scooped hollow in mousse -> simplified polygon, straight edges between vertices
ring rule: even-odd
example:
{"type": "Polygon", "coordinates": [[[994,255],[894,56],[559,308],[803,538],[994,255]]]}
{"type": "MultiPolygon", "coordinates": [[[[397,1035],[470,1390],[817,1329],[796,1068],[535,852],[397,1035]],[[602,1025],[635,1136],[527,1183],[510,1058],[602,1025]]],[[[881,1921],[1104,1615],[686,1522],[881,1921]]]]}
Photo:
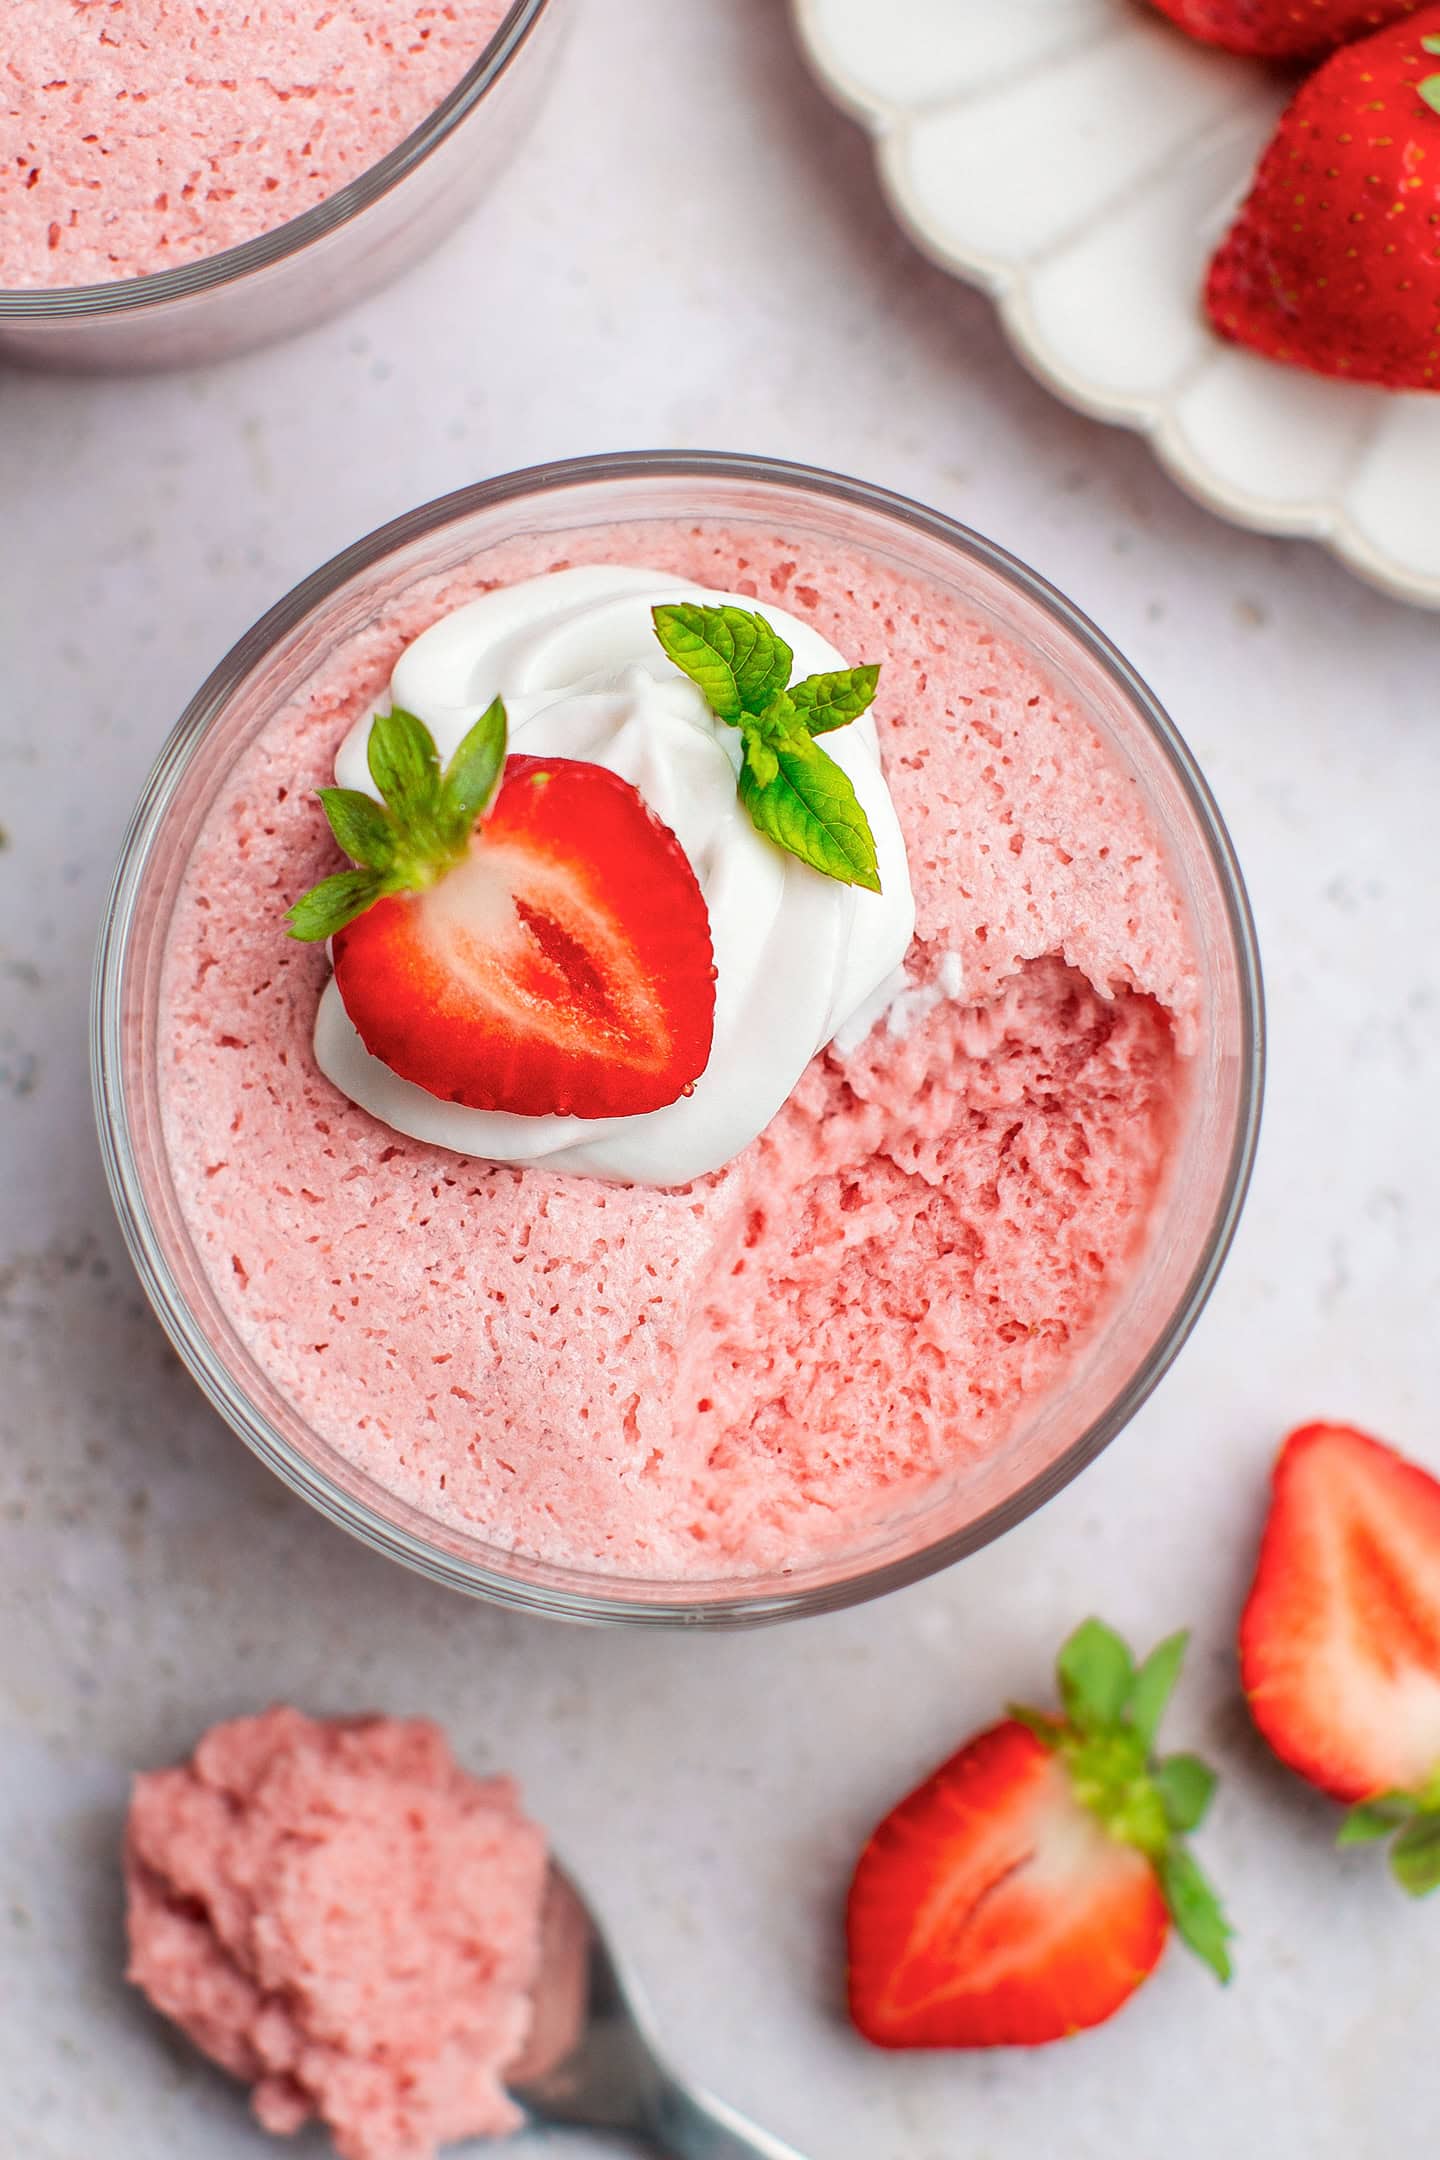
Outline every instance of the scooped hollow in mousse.
{"type": "MultiPolygon", "coordinates": [[[[236,766],[200,834],[174,914],[161,989],[169,1024],[160,1095],[176,1193],[219,1298],[254,1356],[326,1441],[410,1503],[499,1547],[621,1577],[743,1579],[847,1552],[995,1451],[1064,1379],[1140,1267],[1185,1104],[1198,1029],[1198,972],[1187,913],[1138,787],[1089,715],[1057,690],[1037,661],[941,589],[859,549],[702,520],[601,528],[502,542],[460,572],[413,587],[319,664],[236,766]],[[788,1093],[726,1162],[675,1186],[604,1179],[536,1160],[496,1163],[383,1124],[320,1071],[311,1039],[329,971],[323,952],[276,937],[276,909],[336,864],[313,790],[332,779],[337,749],[405,684],[403,654],[481,595],[586,566],[642,565],[805,625],[849,663],[881,662],[873,737],[913,888],[916,923],[901,967],[809,1047],[788,1093]]],[[[734,1070],[771,1055],[768,1030],[734,1037],[734,1070]]],[[[518,705],[527,685],[501,670],[496,687],[518,705]]],[[[694,1101],[730,1068],[711,1062],[694,1101]]]]}

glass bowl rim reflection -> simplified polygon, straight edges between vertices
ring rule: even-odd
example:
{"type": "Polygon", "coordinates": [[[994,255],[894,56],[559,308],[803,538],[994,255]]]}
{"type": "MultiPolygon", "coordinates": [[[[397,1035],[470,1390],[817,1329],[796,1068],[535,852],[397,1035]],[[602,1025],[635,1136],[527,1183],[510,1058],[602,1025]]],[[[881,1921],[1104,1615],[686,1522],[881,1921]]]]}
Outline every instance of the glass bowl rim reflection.
{"type": "MultiPolygon", "coordinates": [[[[92,1079],[106,1175],[128,1249],[155,1310],[181,1359],[220,1415],[279,1476],[321,1512],[374,1548],[441,1583],[509,1606],[584,1621],[655,1625],[744,1625],[840,1609],[917,1581],[974,1552],[1023,1520],[1090,1464],[1146,1401],[1188,1337],[1220,1272],[1240,1217],[1254,1161],[1264,1091],[1264,1008],[1258,949],[1245,887],[1225,825],[1189,748],[1148,688],[1099,630],[1053,587],[1006,551],[945,516],[890,491],[815,468],[721,452],[641,452],[559,461],[463,488],[391,521],[338,554],[280,600],[234,647],[191,701],[149,776],[125,839],[101,931],[92,1008],[92,1079]],[[1223,906],[1239,992],[1238,1103],[1217,1205],[1191,1277],[1143,1358],[1102,1412],[1038,1471],[966,1524],[912,1551],[865,1564],[834,1580],[760,1592],[741,1578],[675,1582],[671,1596],[640,1595],[637,1578],[586,1576],[583,1591],[525,1577],[550,1565],[492,1549],[496,1565],[457,1556],[399,1524],[340,1486],[276,1430],[230,1373],[177,1282],[156,1224],[133,1141],[123,1058],[126,987],[131,937],[149,861],[191,759],[254,668],[356,575],[478,513],[575,489],[617,485],[616,518],[624,521],[626,489],[648,481],[736,484],[828,500],[940,543],[1015,591],[1079,646],[1134,711],[1162,756],[1197,824],[1223,906]]],[[[721,513],[697,501],[696,515],[721,513]]],[[[671,1589],[645,1579],[647,1593],[671,1589]]]]}
{"type": "Polygon", "coordinates": [[[523,49],[551,0],[515,0],[479,56],[443,100],[389,152],[325,198],[280,224],[239,243],[169,269],[87,285],[0,287],[0,323],[34,324],[119,316],[208,293],[275,265],[353,221],[422,165],[476,110],[523,49]]]}

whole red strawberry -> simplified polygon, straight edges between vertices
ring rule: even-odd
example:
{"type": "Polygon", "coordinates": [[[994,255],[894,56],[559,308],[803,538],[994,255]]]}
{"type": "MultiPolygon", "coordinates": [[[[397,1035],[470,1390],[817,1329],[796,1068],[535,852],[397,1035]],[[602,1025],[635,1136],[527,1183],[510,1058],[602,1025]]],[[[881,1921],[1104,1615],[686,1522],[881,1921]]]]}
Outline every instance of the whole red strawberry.
{"type": "Polygon", "coordinates": [[[1391,1858],[1398,1880],[1416,1896],[1440,1886],[1440,1481],[1355,1429],[1314,1423],[1290,1435],[1275,1467],[1271,1509],[1240,1631],[1241,1678],[1257,1726],[1280,1758],[1323,1792],[1356,1805],[1341,1835],[1345,1844],[1396,1834],[1391,1858]]]}
{"type": "Polygon", "coordinates": [[[1312,58],[1419,11],[1426,0],[1153,0],[1153,4],[1195,38],[1240,54],[1270,58],[1312,58]]]}
{"type": "Polygon", "coordinates": [[[1269,357],[1330,375],[1397,389],[1435,389],[1440,381],[1440,6],[1430,6],[1416,17],[1336,53],[1302,88],[1284,113],[1236,222],[1211,263],[1206,292],[1206,309],[1217,331],[1269,357]]]}
{"type": "Polygon", "coordinates": [[[1120,1637],[1092,1619],[1061,1650],[1057,1670],[1064,1715],[1019,1711],[969,1742],[879,1824],[859,1860],[847,1905],[851,2018],[866,2039],[888,2048],[965,2048],[1048,2043],[1109,2019],[1148,1976],[1162,1954],[1171,1924],[1223,1979],[1229,1978],[1229,1927],[1184,1838],[1209,1807],[1214,1774],[1193,1755],[1154,1759],[1154,1737],[1185,1652],[1184,1634],[1165,1641],[1137,1668],[1120,1637]]]}
{"type": "Polygon", "coordinates": [[[335,981],[346,1011],[367,1048],[401,1077],[444,1100],[511,1114],[604,1118],[652,1112],[688,1093],[708,1062],[713,1036],[715,973],[708,909],[682,845],[626,780],[597,764],[507,754],[506,715],[498,698],[441,770],[433,739],[419,718],[400,709],[375,717],[369,739],[369,767],[378,797],[339,787],[320,790],[331,829],[356,866],[325,880],[290,910],[292,936],[332,940],[335,981]]]}

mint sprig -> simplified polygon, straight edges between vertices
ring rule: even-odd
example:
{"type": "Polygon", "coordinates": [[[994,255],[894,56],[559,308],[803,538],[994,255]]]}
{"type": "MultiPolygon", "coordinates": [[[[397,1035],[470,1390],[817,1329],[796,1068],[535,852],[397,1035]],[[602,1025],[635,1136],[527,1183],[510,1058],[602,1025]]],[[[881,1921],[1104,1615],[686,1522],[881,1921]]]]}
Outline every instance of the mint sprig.
{"type": "Polygon", "coordinates": [[[1338,1845],[1346,1847],[1392,1838],[1389,1857],[1391,1870],[1400,1886],[1414,1897],[1426,1896],[1440,1887],[1440,1765],[1430,1779],[1416,1791],[1391,1790],[1359,1804],[1349,1812],[1338,1835],[1338,1845]]]}
{"type": "Polygon", "coordinates": [[[791,685],[794,652],[762,615],[731,606],[711,607],[681,601],[656,607],[652,612],[657,638],[670,660],[698,686],[716,717],[740,731],[743,747],[738,793],[756,828],[782,848],[828,876],[878,893],[881,889],[874,835],[848,775],[814,738],[858,719],[875,698],[880,668],[873,665],[811,676],[791,685]]]}
{"type": "Polygon", "coordinates": [[[425,890],[465,857],[474,827],[493,799],[504,767],[508,729],[504,703],[498,696],[470,729],[443,770],[432,735],[419,718],[400,707],[374,718],[367,745],[367,764],[381,802],[358,790],[330,787],[317,791],[335,839],[356,867],[330,876],[300,898],[287,913],[291,936],[307,943],[330,938],[386,895],[425,890]]]}
{"type": "Polygon", "coordinates": [[[1157,1757],[1153,1749],[1158,1727],[1180,1671],[1188,1641],[1185,1633],[1170,1637],[1137,1666],[1125,1641],[1100,1621],[1092,1618],[1075,1631],[1059,1652],[1056,1671],[1063,1716],[1012,1705],[1010,1713],[1065,1763],[1076,1798],[1096,1816],[1112,1837],[1141,1851],[1150,1861],[1178,1935],[1225,1982],[1231,1977],[1230,1928],[1217,1895],[1185,1841],[1204,1819],[1216,1788],[1215,1773],[1196,1755],[1157,1757]]]}

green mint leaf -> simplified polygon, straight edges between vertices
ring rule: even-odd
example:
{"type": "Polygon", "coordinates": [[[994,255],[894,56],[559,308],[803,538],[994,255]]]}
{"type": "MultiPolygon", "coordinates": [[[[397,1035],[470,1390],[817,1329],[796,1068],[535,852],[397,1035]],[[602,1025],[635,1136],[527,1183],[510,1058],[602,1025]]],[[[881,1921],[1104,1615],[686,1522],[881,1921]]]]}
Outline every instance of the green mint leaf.
{"type": "Polygon", "coordinates": [[[1227,1945],[1233,1936],[1216,1893],[1184,1844],[1173,1843],[1157,1862],[1160,1884],[1169,1913],[1182,1940],[1214,1971],[1221,1982],[1228,1982],[1233,1972],[1227,1945]]]}
{"type": "Polygon", "coordinates": [[[318,942],[330,937],[368,909],[386,890],[384,878],[374,870],[361,868],[344,871],[327,878],[297,901],[287,914],[290,936],[303,942],[318,942]]]}
{"type": "Polygon", "coordinates": [[[681,602],[657,607],[652,612],[657,636],[668,657],[697,684],[718,718],[735,725],[743,713],[761,714],[788,682],[794,654],[763,616],[730,606],[716,608],[681,602]]]}
{"type": "Polygon", "coordinates": [[[1216,1774],[1202,1759],[1192,1754],[1182,1753],[1165,1758],[1155,1768],[1151,1776],[1160,1796],[1169,1828],[1176,1833],[1187,1833],[1200,1825],[1208,1809],[1218,1782],[1216,1774]]]}
{"type": "Polygon", "coordinates": [[[1421,48],[1428,54],[1434,56],[1440,56],[1440,34],[1431,33],[1421,39],[1421,48]]]}
{"type": "Polygon", "coordinates": [[[1153,1745],[1164,1713],[1179,1676],[1189,1642],[1189,1631],[1181,1631],[1163,1641],[1143,1660],[1135,1674],[1126,1706],[1129,1723],[1141,1738],[1148,1752],[1153,1745]]]}
{"type": "MultiPolygon", "coordinates": [[[[1419,94],[1424,103],[1433,111],[1440,115],[1440,73],[1420,81],[1417,87],[1419,94]]],[[[1427,50],[1440,51],[1440,43],[1431,44],[1427,40],[1427,50]]]]}
{"type": "Polygon", "coordinates": [[[728,608],[721,611],[734,639],[733,669],[743,711],[760,715],[788,685],[794,660],[793,651],[762,615],[728,608]]]}
{"type": "Polygon", "coordinates": [[[744,708],[734,668],[734,637],[724,621],[724,611],[684,602],[656,606],[651,613],[658,640],[671,661],[699,687],[712,710],[722,720],[736,725],[744,708]]]}
{"type": "Polygon", "coordinates": [[[458,840],[467,838],[475,823],[491,802],[499,783],[507,750],[508,725],[505,705],[497,696],[461,741],[445,769],[441,795],[442,815],[458,840]]]}
{"type": "Polygon", "coordinates": [[[1347,1815],[1337,1836],[1337,1846],[1344,1848],[1373,1842],[1387,1837],[1417,1814],[1418,1804],[1414,1796],[1401,1791],[1390,1791],[1353,1807],[1347,1815]]]}
{"type": "Polygon", "coordinates": [[[1102,1622],[1093,1618],[1083,1623],[1060,1649],[1056,1669],[1061,1698],[1070,1719],[1083,1733],[1118,1724],[1136,1678],[1131,1653],[1122,1639],[1102,1622]]]}
{"type": "Polygon", "coordinates": [[[1006,1707],[1009,1718],[1020,1724],[1047,1748],[1053,1751],[1059,1747],[1064,1735],[1063,1725],[1053,1714],[1041,1712],[1020,1704],[1011,1704],[1006,1707]]]}
{"type": "Polygon", "coordinates": [[[317,791],[334,836],[342,850],[358,865],[379,872],[389,869],[395,858],[397,839],[394,823],[387,811],[369,796],[357,790],[327,787],[317,791]]]}
{"type": "Polygon", "coordinates": [[[795,656],[763,615],[727,605],[716,608],[678,601],[652,609],[656,637],[672,662],[700,688],[712,711],[722,722],[743,728],[744,748],[738,786],[740,797],[759,832],[822,873],[878,893],[881,889],[873,831],[846,772],[814,744],[813,737],[857,718],[873,699],[880,669],[874,665],[806,678],[792,698],[786,688],[795,656]]]}
{"type": "Polygon", "coordinates": [[[1391,1848],[1390,1859],[1393,1874],[1403,1889],[1414,1898],[1428,1895],[1440,1886],[1440,1813],[1428,1812],[1416,1816],[1399,1832],[1391,1848]]]}
{"type": "Polygon", "coordinates": [[[438,754],[428,728],[414,715],[398,707],[373,719],[367,747],[368,767],[377,790],[400,824],[414,827],[432,817],[439,803],[440,777],[438,754]]]}
{"type": "Polygon", "coordinates": [[[757,829],[788,852],[830,877],[877,892],[881,891],[873,833],[849,779],[842,769],[798,728],[787,731],[782,722],[767,731],[756,725],[745,730],[745,755],[739,778],[739,795],[757,829]]]}
{"type": "Polygon", "coordinates": [[[868,709],[876,694],[880,670],[878,665],[866,665],[838,672],[811,676],[790,687],[789,695],[811,735],[818,735],[852,723],[868,709]]]}

